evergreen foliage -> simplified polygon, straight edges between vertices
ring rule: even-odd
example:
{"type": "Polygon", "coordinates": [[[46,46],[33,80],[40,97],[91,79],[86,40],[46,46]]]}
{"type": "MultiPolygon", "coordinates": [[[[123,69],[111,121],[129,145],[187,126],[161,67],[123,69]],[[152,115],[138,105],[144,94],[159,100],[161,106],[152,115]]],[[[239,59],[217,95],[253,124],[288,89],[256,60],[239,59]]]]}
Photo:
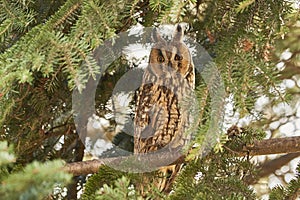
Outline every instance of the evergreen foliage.
{"type": "Polygon", "coordinates": [[[69,183],[71,179],[71,175],[61,171],[61,169],[64,163],[62,161],[58,160],[49,161],[45,163],[40,163],[35,161],[19,169],[16,167],[12,167],[15,160],[11,147],[8,147],[7,142],[0,142],[0,183],[1,181],[0,194],[2,199],[42,199],[54,192],[54,186],[58,186],[62,187],[69,183]]]}
{"type": "Polygon", "coordinates": [[[296,179],[291,180],[287,186],[286,187],[280,186],[275,187],[277,188],[273,188],[270,194],[270,199],[295,199],[300,196],[299,187],[300,189],[300,165],[298,164],[297,170],[297,174],[295,178],[296,179]]]}
{"type": "Polygon", "coordinates": [[[105,200],[124,199],[134,200],[137,199],[144,199],[141,197],[137,198],[135,195],[135,192],[132,187],[130,189],[130,181],[123,176],[122,177],[116,180],[115,181],[114,186],[115,184],[115,188],[109,187],[107,184],[103,185],[103,190],[98,193],[102,194],[103,195],[99,195],[94,199],[105,200]]]}
{"type": "MultiPolygon", "coordinates": [[[[85,190],[81,198],[82,199],[84,200],[95,199],[97,195],[96,194],[96,193],[99,189],[105,185],[106,185],[106,188],[114,185],[115,181],[123,177],[124,178],[125,173],[113,169],[106,166],[100,168],[98,173],[88,178],[88,181],[86,185],[85,186],[85,190]]],[[[124,183],[124,185],[126,181],[126,185],[127,183],[127,179],[126,179],[124,183]]]]}
{"type": "Polygon", "coordinates": [[[234,150],[246,144],[251,144],[253,138],[260,139],[264,138],[264,133],[257,133],[249,127],[245,127],[241,132],[232,130],[228,137],[227,142],[222,145],[227,149],[231,149],[231,151],[223,151],[218,153],[212,152],[203,158],[192,160],[184,167],[182,172],[176,180],[175,191],[170,197],[170,199],[255,199],[255,194],[249,187],[247,184],[249,177],[255,177],[257,170],[255,169],[255,165],[251,164],[248,157],[235,157],[234,150]],[[236,134],[232,135],[231,132],[235,132],[236,134]]]}
{"type": "MultiPolygon", "coordinates": [[[[160,24],[186,22],[188,26],[187,34],[192,37],[210,53],[224,83],[227,97],[233,97],[234,111],[238,111],[241,117],[251,115],[261,120],[260,113],[254,115],[253,109],[256,101],[262,95],[269,97],[275,102],[286,100],[277,84],[283,79],[292,77],[295,73],[299,74],[299,15],[287,1],[221,0],[140,0],[126,1],[82,0],[1,0],[0,7],[0,142],[0,152],[0,177],[1,183],[0,196],[9,199],[41,199],[52,192],[55,184],[62,189],[71,177],[59,170],[63,164],[58,158],[71,162],[82,160],[84,151],[80,144],[72,116],[72,90],[76,88],[82,91],[89,80],[101,74],[101,82],[98,86],[96,103],[98,115],[108,114],[106,107],[113,88],[120,77],[131,68],[124,58],[118,58],[105,72],[92,55],[94,50],[105,41],[139,23],[145,26],[156,26],[160,24]],[[288,49],[293,55],[287,60],[282,60],[279,55],[288,49]],[[283,61],[287,67],[281,72],[274,67],[279,61],[283,61]]],[[[191,149],[182,172],[176,181],[173,193],[168,197],[155,191],[148,194],[147,199],[161,198],[180,199],[256,199],[255,194],[247,183],[247,177],[257,178],[255,166],[247,157],[237,158],[228,149],[234,149],[246,144],[252,143],[254,139],[263,139],[263,128],[251,124],[242,130],[241,134],[233,137],[221,136],[214,152],[209,153],[202,158],[197,147],[191,149]]],[[[134,188],[141,181],[138,174],[129,174],[104,167],[97,173],[88,177],[83,190],[82,199],[141,199],[141,193],[134,188]]],[[[215,111],[211,107],[211,94],[207,85],[201,77],[201,72],[197,72],[196,92],[200,107],[198,131],[194,139],[194,143],[201,143],[204,133],[208,130],[211,120],[210,115],[215,111]]],[[[277,199],[290,198],[297,194],[299,186],[299,174],[286,188],[280,187],[273,190],[270,197],[277,199]]],[[[77,193],[76,182],[73,190],[77,193]]]]}

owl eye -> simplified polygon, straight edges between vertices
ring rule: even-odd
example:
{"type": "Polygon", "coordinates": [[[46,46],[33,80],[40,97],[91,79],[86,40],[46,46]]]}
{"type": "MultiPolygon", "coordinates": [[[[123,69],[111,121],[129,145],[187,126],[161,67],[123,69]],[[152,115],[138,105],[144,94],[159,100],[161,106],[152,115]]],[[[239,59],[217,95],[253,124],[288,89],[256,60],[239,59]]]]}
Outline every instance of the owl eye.
{"type": "Polygon", "coordinates": [[[174,59],[175,61],[179,61],[183,59],[183,57],[177,54],[176,54],[174,59]]]}
{"type": "Polygon", "coordinates": [[[165,60],[163,56],[158,56],[157,59],[157,61],[162,63],[163,61],[164,63],[164,59],[165,60]]]}

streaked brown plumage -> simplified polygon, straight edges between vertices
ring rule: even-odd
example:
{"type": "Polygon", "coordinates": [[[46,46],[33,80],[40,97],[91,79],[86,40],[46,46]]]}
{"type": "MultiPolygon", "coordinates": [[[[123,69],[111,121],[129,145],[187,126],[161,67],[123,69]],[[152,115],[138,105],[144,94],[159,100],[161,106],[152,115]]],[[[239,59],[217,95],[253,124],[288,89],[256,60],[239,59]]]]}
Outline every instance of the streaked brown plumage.
{"type": "MultiPolygon", "coordinates": [[[[139,91],[136,107],[135,122],[134,147],[134,153],[137,154],[153,152],[164,149],[171,152],[175,148],[184,146],[189,137],[184,134],[191,123],[188,110],[184,105],[185,98],[194,87],[195,83],[195,76],[194,67],[189,49],[183,42],[183,30],[181,26],[177,25],[173,38],[170,42],[165,41],[155,29],[153,32],[153,38],[155,43],[151,50],[148,66],[144,73],[142,85],[139,91]]],[[[170,191],[170,185],[173,181],[176,175],[180,169],[180,165],[174,165],[160,168],[160,172],[164,177],[153,181],[160,191],[170,191]]]]}

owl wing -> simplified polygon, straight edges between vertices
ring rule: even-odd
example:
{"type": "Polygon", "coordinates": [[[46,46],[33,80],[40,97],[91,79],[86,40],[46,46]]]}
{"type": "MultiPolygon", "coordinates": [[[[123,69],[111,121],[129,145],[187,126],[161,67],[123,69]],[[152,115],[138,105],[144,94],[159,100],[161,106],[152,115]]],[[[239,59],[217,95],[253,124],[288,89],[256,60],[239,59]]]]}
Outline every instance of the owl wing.
{"type": "Polygon", "coordinates": [[[189,68],[189,70],[185,78],[186,78],[187,82],[189,85],[190,89],[195,89],[195,68],[193,62],[191,62],[189,68]]]}

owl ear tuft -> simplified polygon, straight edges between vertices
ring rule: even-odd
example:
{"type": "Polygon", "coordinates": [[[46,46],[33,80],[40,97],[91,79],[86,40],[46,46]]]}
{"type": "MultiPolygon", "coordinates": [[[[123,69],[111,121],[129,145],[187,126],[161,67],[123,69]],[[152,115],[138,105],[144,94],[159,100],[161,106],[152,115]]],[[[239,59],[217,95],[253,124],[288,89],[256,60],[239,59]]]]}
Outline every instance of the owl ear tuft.
{"type": "Polygon", "coordinates": [[[152,36],[153,42],[157,43],[161,42],[165,42],[165,41],[161,36],[159,32],[156,27],[154,29],[153,27],[152,36]]]}
{"type": "Polygon", "coordinates": [[[182,32],[182,28],[180,24],[178,24],[176,29],[177,29],[178,32],[182,32]]]}
{"type": "Polygon", "coordinates": [[[183,37],[184,33],[182,26],[179,24],[178,24],[175,30],[174,36],[173,37],[173,41],[176,42],[181,42],[183,41],[183,37]]]}

